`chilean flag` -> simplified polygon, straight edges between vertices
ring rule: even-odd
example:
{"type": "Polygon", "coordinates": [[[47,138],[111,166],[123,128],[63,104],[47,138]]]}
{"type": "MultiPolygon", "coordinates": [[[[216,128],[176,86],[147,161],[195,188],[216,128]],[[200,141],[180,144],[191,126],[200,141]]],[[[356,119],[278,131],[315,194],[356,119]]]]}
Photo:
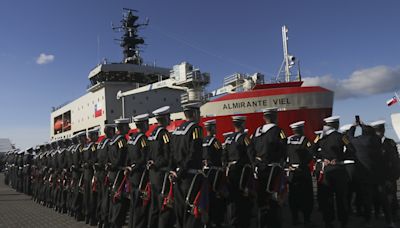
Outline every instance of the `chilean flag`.
{"type": "Polygon", "coordinates": [[[98,103],[96,104],[95,105],[95,118],[102,116],[102,110],[101,105],[102,104],[98,103]]]}
{"type": "Polygon", "coordinates": [[[390,106],[398,102],[398,98],[395,96],[393,97],[386,102],[388,106],[390,106]]]}

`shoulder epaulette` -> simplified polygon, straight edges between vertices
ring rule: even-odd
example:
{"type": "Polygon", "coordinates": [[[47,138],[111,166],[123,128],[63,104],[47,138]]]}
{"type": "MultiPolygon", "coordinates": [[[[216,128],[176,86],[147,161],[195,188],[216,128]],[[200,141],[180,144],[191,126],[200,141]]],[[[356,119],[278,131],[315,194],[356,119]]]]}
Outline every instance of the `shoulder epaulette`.
{"type": "Polygon", "coordinates": [[[249,145],[251,141],[247,134],[246,133],[244,140],[245,145],[248,146],[249,145]]]}
{"type": "Polygon", "coordinates": [[[286,136],[283,130],[280,130],[280,136],[282,140],[287,138],[286,137],[286,136]]]}
{"type": "Polygon", "coordinates": [[[346,135],[343,135],[342,138],[343,143],[346,145],[350,144],[350,142],[346,135]]]}

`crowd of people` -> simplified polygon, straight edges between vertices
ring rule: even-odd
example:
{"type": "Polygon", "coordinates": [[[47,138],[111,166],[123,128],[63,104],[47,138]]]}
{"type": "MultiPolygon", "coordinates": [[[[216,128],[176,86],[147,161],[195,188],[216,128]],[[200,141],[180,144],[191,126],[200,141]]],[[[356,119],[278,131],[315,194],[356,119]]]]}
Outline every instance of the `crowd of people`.
{"type": "Polygon", "coordinates": [[[288,202],[293,226],[315,227],[311,217],[313,211],[319,211],[327,228],[334,227],[336,217],[342,228],[348,226],[350,213],[364,218],[363,227],[371,227],[372,215],[379,216],[383,214],[388,227],[395,227],[394,222],[397,210],[396,181],[399,177],[400,167],[396,143],[391,139],[385,137],[385,124],[382,120],[367,125],[358,120],[353,124],[339,128],[339,117],[332,116],[325,119],[323,129],[315,134],[315,139],[309,139],[304,134],[304,120],[290,125],[294,135],[288,137],[279,127],[276,107],[263,110],[264,124],[251,133],[246,131],[246,116],[232,116],[233,132],[225,133],[221,143],[215,136],[218,127],[214,119],[204,122],[204,128],[199,125],[200,110],[196,105],[184,107],[185,121],[171,133],[167,129],[171,119],[168,105],[152,112],[158,124],[149,134],[149,113],[133,117],[136,127],[135,133],[130,133],[130,119],[117,119],[114,124],[105,124],[103,137],[99,138],[99,128],[78,133],[70,139],[61,140],[30,148],[25,151],[14,151],[7,153],[6,162],[5,182],[18,191],[30,195],[35,202],[61,213],[65,213],[87,224],[100,227],[121,227],[125,225],[136,228],[176,227],[181,228],[213,227],[256,228],[282,228],[282,206],[288,202]],[[317,183],[317,200],[314,204],[313,178],[317,183]],[[355,134],[357,128],[361,129],[361,136],[355,134]]]}

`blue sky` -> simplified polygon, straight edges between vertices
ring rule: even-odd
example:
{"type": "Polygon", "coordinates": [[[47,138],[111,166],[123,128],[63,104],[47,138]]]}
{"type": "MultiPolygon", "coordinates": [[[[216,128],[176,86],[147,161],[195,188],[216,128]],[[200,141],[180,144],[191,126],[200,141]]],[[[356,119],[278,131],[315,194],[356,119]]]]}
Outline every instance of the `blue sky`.
{"type": "MultiPolygon", "coordinates": [[[[149,17],[151,25],[141,32],[148,45],[143,48],[142,55],[146,63],[156,61],[157,65],[169,67],[185,60],[212,74],[211,90],[221,85],[223,77],[235,72],[252,73],[259,71],[270,77],[274,77],[282,61],[281,26],[285,23],[289,28],[289,50],[301,60],[303,76],[314,79],[312,83],[320,83],[337,90],[340,98],[335,100],[334,113],[342,116],[342,123],[350,123],[358,113],[366,122],[384,118],[390,122],[390,113],[400,111],[398,106],[387,108],[385,102],[398,87],[400,80],[399,60],[400,47],[399,40],[400,2],[395,0],[375,1],[358,0],[352,1],[345,0],[327,1],[316,0],[300,1],[260,1],[205,0],[199,1],[177,0],[112,0],[71,0],[65,1],[43,0],[28,1],[16,0],[5,0],[0,2],[0,79],[0,137],[8,137],[19,146],[23,148],[49,140],[50,108],[79,97],[86,90],[88,73],[98,62],[99,56],[114,62],[121,60],[121,49],[113,39],[119,37],[111,29],[111,22],[119,23],[123,7],[136,8],[142,18],[149,17]],[[53,62],[39,65],[36,61],[41,53],[54,56],[53,62]],[[350,80],[356,86],[343,89],[350,80]],[[375,81],[377,90],[370,90],[375,81]],[[359,71],[363,72],[361,77],[355,77],[359,71]],[[97,49],[99,37],[100,41],[99,55],[97,49]],[[370,77],[363,77],[364,73],[370,77]]],[[[395,137],[393,131],[389,129],[388,136],[395,137]]]]}

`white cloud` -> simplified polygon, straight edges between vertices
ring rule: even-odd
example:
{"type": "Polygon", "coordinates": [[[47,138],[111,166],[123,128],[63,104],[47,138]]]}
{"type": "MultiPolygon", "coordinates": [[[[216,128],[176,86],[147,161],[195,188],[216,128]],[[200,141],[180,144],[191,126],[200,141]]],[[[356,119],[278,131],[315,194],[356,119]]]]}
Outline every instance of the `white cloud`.
{"type": "Polygon", "coordinates": [[[330,75],[303,78],[305,86],[312,86],[316,85],[320,86],[325,87],[334,91],[336,99],[344,99],[356,97],[366,96],[390,92],[394,92],[400,88],[400,68],[393,68],[386,66],[378,66],[370,68],[354,71],[348,78],[342,79],[336,79],[330,75]]]}
{"type": "Polygon", "coordinates": [[[36,63],[40,65],[41,65],[50,63],[54,61],[55,57],[54,55],[50,54],[41,53],[39,56],[38,58],[37,56],[36,63]]]}

